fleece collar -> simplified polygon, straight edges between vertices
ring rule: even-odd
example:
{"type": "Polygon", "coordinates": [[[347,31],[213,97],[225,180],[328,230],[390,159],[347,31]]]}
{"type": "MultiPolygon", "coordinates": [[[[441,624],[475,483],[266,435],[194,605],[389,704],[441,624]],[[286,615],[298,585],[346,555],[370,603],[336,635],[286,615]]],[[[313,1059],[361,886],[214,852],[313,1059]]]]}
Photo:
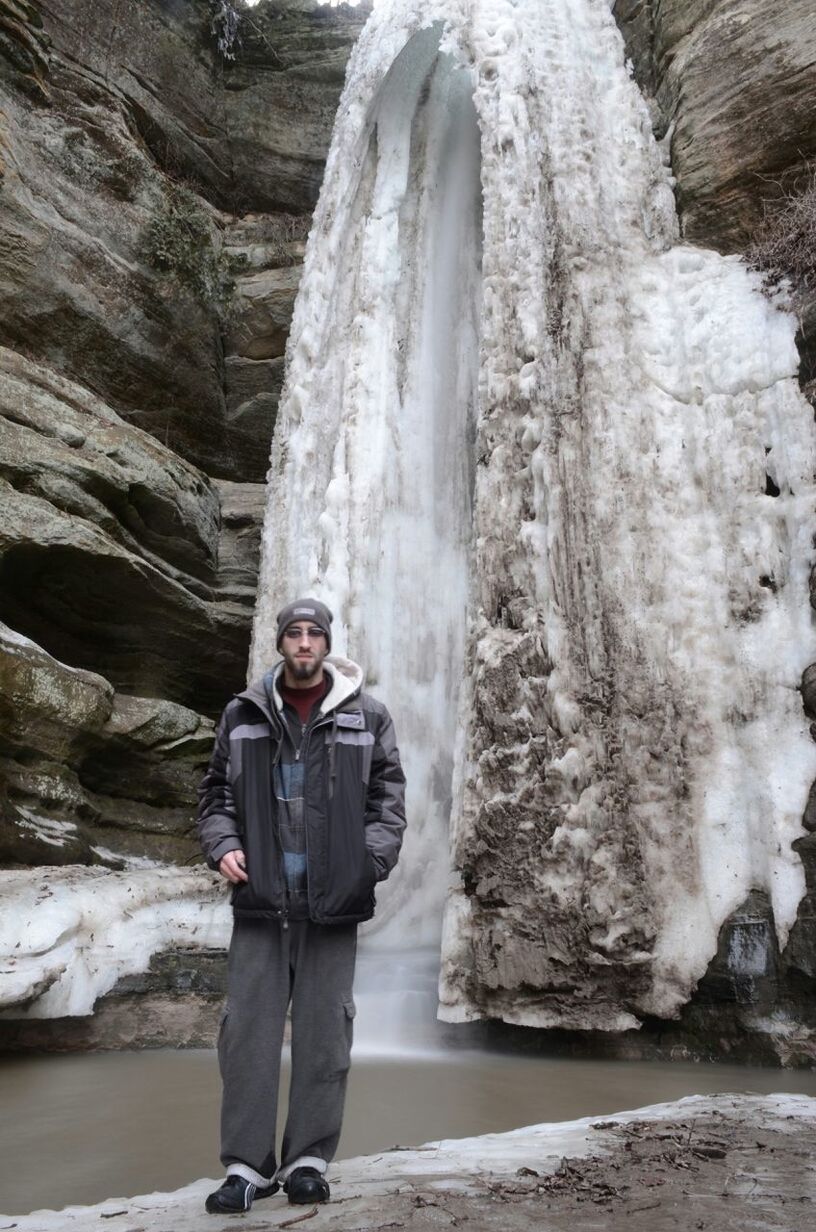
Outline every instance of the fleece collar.
{"type": "Polygon", "coordinates": [[[355,696],[361,691],[363,684],[363,670],[359,665],[349,659],[339,656],[328,656],[324,661],[324,670],[327,670],[332,679],[332,685],[320,708],[320,714],[327,714],[355,696]]]}
{"type": "MultiPolygon", "coordinates": [[[[323,665],[324,671],[330,676],[331,686],[320,707],[320,715],[327,715],[360,692],[363,684],[363,671],[359,665],[348,659],[338,655],[326,656],[323,665]]],[[[285,666],[281,660],[260,680],[253,682],[239,697],[252,701],[271,719],[268,697],[273,697],[276,710],[280,713],[283,708],[283,702],[278,689],[278,682],[285,666]],[[268,694],[265,686],[268,680],[272,684],[268,694]]]]}

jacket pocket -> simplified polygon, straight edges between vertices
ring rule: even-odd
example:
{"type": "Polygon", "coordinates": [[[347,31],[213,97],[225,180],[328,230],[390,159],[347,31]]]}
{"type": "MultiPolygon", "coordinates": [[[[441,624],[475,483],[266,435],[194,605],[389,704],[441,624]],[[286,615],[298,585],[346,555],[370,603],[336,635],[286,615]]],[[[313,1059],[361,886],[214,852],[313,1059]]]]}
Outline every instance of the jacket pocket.
{"type": "Polygon", "coordinates": [[[366,788],[369,782],[375,739],[373,733],[364,728],[364,715],[355,713],[341,714],[337,716],[335,729],[327,732],[326,739],[327,744],[334,744],[333,759],[335,763],[335,773],[339,775],[350,775],[357,784],[366,788]]]}
{"type": "Polygon", "coordinates": [[[367,918],[374,910],[374,888],[377,878],[377,867],[365,843],[365,828],[361,811],[354,817],[335,812],[330,819],[327,831],[326,889],[323,899],[322,914],[329,917],[367,918]]]}

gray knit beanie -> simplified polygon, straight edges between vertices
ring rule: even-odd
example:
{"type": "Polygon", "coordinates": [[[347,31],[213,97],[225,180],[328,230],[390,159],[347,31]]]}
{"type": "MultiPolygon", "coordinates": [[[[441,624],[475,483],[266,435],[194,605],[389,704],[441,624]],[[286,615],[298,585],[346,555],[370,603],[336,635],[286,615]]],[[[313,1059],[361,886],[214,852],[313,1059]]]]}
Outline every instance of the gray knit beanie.
{"type": "Polygon", "coordinates": [[[279,651],[284,630],[291,624],[303,620],[307,620],[323,631],[326,637],[328,650],[331,651],[331,623],[333,619],[333,614],[325,604],[313,598],[300,598],[282,608],[277,616],[277,638],[276,647],[279,651]]]}

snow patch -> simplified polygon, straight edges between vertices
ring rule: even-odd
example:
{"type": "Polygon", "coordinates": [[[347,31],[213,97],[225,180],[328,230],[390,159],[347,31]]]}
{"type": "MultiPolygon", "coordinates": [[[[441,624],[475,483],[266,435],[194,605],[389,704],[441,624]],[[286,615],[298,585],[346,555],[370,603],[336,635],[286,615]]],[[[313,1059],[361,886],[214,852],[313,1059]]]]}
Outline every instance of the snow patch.
{"type": "Polygon", "coordinates": [[[222,881],[214,875],[200,870],[166,867],[122,872],[72,866],[0,873],[0,896],[4,905],[0,925],[0,1018],[45,1018],[91,1014],[97,998],[110,990],[122,976],[147,970],[152,955],[173,947],[226,948],[232,924],[222,881]]]}

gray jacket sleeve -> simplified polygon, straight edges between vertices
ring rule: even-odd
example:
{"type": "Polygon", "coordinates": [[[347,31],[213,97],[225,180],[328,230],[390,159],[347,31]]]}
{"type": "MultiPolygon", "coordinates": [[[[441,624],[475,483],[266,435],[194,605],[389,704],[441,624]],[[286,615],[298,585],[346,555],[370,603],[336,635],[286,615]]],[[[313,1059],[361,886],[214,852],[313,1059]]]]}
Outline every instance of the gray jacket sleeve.
{"type": "Polygon", "coordinates": [[[397,862],[406,825],[405,804],[405,779],[397,746],[393,722],[387,710],[379,706],[374,733],[375,737],[365,809],[366,843],[377,868],[378,880],[385,880],[397,862]]]}
{"type": "Polygon", "coordinates": [[[221,859],[228,851],[241,849],[243,845],[230,782],[229,734],[224,713],[217,728],[214,748],[209,765],[198,791],[199,803],[197,817],[197,826],[200,844],[208,864],[212,869],[217,869],[221,859]]]}

